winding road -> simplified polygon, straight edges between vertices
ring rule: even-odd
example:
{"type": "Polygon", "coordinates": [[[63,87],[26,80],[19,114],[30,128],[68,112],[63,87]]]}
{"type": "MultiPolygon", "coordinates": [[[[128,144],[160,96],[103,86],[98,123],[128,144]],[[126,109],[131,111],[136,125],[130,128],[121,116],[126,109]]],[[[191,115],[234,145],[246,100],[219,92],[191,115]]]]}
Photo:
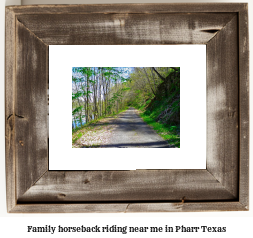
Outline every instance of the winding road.
{"type": "Polygon", "coordinates": [[[162,148],[170,148],[174,147],[170,145],[161,137],[148,125],[144,122],[142,118],[138,114],[136,108],[129,108],[129,109],[120,114],[116,119],[110,122],[116,125],[109,139],[108,144],[102,146],[100,147],[109,148],[162,148]]]}

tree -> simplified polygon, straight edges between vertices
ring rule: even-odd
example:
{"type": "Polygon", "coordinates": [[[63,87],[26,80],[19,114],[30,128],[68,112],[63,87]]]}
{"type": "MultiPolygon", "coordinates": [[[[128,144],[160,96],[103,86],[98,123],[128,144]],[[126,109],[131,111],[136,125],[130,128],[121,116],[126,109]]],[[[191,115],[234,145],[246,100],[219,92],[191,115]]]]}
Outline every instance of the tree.
{"type": "Polygon", "coordinates": [[[123,108],[124,101],[123,99],[125,90],[122,91],[123,83],[128,80],[123,76],[124,72],[124,68],[108,67],[74,67],[72,70],[73,77],[72,78],[72,106],[73,120],[78,117],[81,123],[81,118],[85,117],[85,122],[87,123],[92,120],[118,111],[123,108]]]}

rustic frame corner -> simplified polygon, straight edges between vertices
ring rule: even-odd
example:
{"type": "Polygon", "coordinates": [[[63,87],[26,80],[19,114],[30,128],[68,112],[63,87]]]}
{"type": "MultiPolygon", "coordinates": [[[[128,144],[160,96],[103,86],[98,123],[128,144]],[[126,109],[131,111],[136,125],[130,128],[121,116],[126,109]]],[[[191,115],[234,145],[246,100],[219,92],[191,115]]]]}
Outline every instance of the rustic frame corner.
{"type": "Polygon", "coordinates": [[[205,4],[154,4],[96,5],[66,5],[16,6],[6,7],[6,109],[5,113],[6,133],[6,170],[7,192],[7,211],[14,213],[76,212],[140,212],[201,211],[247,211],[249,206],[249,61],[248,18],[248,5],[243,3],[209,3],[205,4]],[[47,96],[48,82],[48,46],[54,44],[72,45],[107,44],[207,44],[207,170],[148,170],[126,171],[48,171],[48,100],[47,96]]]}

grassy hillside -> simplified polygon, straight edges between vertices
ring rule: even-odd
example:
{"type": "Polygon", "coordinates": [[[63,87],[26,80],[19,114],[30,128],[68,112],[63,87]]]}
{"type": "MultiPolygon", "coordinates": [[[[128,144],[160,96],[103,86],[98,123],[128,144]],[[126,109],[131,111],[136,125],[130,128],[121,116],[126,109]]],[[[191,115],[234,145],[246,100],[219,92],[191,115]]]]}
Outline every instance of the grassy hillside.
{"type": "Polygon", "coordinates": [[[130,102],[130,105],[140,110],[140,115],[144,120],[147,123],[153,127],[162,137],[168,141],[168,143],[180,148],[180,70],[176,70],[172,69],[166,77],[166,80],[162,81],[162,83],[158,85],[155,95],[150,93],[143,96],[140,91],[132,102],[130,102]]]}

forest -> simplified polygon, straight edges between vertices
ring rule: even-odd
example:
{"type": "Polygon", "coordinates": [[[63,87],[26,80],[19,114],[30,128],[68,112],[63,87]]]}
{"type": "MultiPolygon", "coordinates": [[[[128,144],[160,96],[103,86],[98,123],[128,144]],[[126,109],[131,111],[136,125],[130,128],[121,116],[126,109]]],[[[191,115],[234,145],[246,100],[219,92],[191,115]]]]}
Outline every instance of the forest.
{"type": "MultiPolygon", "coordinates": [[[[72,142],[74,148],[79,147],[87,148],[88,147],[99,147],[103,141],[94,146],[81,143],[83,137],[92,130],[100,123],[100,128],[105,127],[109,124],[117,124],[117,128],[123,122],[118,120],[120,118],[130,125],[130,119],[133,126],[133,119],[129,118],[141,117],[143,122],[148,125],[173,148],[180,148],[180,67],[72,67],[72,142]],[[124,111],[132,112],[129,115],[125,113],[124,111]],[[128,116],[128,122],[125,121],[128,116]],[[118,118],[117,123],[115,118],[118,118]]],[[[143,136],[138,138],[143,141],[148,135],[144,129],[143,136]]],[[[138,140],[132,134],[128,140],[138,140]]],[[[103,134],[106,134],[106,128],[103,134]]]]}

